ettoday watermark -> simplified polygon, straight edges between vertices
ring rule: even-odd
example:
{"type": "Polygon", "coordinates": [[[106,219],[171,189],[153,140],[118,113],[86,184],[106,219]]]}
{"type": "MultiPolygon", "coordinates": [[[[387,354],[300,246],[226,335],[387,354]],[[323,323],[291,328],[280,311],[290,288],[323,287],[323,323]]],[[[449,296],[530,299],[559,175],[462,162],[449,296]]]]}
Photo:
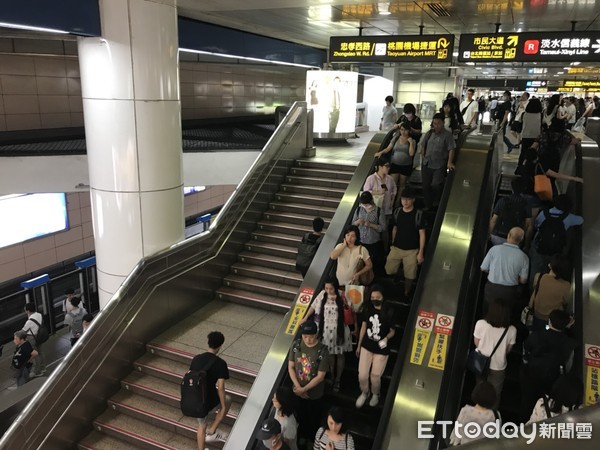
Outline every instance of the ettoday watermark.
{"type": "Polygon", "coordinates": [[[483,437],[493,439],[505,438],[509,439],[524,438],[529,446],[536,438],[545,439],[592,439],[592,423],[533,423],[530,428],[524,424],[518,424],[511,422],[501,424],[499,420],[482,425],[476,422],[463,423],[451,421],[418,421],[418,438],[430,439],[435,437],[433,433],[434,427],[440,428],[442,439],[448,439],[453,429],[456,436],[460,439],[464,437],[474,439],[483,437]]]}

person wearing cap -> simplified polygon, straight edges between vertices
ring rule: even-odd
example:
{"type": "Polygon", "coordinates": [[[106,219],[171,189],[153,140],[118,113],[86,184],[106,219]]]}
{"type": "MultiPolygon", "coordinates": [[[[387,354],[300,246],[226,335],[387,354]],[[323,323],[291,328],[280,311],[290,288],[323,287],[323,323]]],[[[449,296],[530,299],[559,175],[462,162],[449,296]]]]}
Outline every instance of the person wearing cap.
{"type": "Polygon", "coordinates": [[[288,370],[293,386],[293,392],[299,397],[298,410],[299,434],[308,439],[312,439],[319,425],[321,406],[320,399],[324,396],[325,386],[325,378],[329,365],[328,359],[329,353],[327,347],[319,341],[317,336],[318,330],[317,324],[312,321],[307,321],[302,325],[301,330],[302,338],[294,341],[288,360],[288,370]]]}
{"type": "Polygon", "coordinates": [[[256,438],[261,441],[265,449],[272,450],[290,450],[290,447],[282,440],[281,425],[275,418],[269,418],[264,421],[256,434],[256,438]]]}

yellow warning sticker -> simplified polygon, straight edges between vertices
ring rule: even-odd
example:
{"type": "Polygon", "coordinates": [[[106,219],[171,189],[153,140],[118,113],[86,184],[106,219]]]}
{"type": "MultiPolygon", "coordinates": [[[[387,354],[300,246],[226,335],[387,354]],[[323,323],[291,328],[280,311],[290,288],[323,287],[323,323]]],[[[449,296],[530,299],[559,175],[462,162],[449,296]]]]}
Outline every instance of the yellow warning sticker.
{"type": "Polygon", "coordinates": [[[584,357],[585,361],[586,369],[585,394],[585,405],[590,406],[598,403],[600,396],[599,386],[600,362],[600,346],[586,344],[584,357]]]}
{"type": "Polygon", "coordinates": [[[304,316],[309,306],[311,299],[314,294],[314,290],[309,288],[303,288],[297,297],[296,303],[291,312],[291,314],[286,327],[286,334],[295,335],[300,321],[304,316]]]}
{"type": "Polygon", "coordinates": [[[435,340],[430,359],[429,360],[428,367],[440,370],[444,370],[445,362],[446,360],[447,344],[449,337],[447,334],[442,333],[438,333],[435,340]]]}
{"type": "Polygon", "coordinates": [[[412,364],[421,365],[423,361],[426,348],[430,338],[431,332],[418,329],[416,328],[413,342],[410,361],[412,364]]]}

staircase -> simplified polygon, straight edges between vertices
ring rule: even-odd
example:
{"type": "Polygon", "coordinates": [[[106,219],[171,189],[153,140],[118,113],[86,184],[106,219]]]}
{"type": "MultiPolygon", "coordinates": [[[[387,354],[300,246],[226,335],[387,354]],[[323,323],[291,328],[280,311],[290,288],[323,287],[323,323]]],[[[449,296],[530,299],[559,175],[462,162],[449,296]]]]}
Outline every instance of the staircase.
{"type": "MultiPolygon", "coordinates": [[[[312,229],[312,219],[319,214],[328,225],[354,171],[353,166],[299,160],[295,162],[283,179],[278,191],[269,202],[268,209],[259,219],[241,218],[255,228],[216,294],[216,299],[146,345],[146,353],[133,363],[133,371],[121,381],[120,391],[107,400],[107,408],[93,423],[93,430],[78,445],[78,449],[139,449],[178,450],[197,449],[196,437],[197,419],[182,416],[179,407],[179,383],[195,355],[206,351],[206,336],[210,331],[219,330],[226,336],[220,356],[228,362],[230,379],[226,381],[226,391],[233,399],[232,407],[220,428],[227,433],[235,421],[284,316],[294,300],[302,280],[301,275],[295,271],[295,257],[301,236],[312,229]]],[[[224,442],[206,444],[211,449],[223,448],[224,442]]]]}

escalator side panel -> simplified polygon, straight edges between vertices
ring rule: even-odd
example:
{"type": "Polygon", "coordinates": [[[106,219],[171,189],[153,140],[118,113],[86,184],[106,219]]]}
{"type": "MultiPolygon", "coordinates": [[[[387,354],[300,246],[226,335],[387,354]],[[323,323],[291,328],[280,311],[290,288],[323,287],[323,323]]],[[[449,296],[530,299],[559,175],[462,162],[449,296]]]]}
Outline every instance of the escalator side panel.
{"type": "MultiPolygon", "coordinates": [[[[467,258],[476,220],[482,187],[485,181],[486,170],[489,166],[488,157],[491,136],[471,134],[460,151],[460,159],[457,165],[453,187],[449,197],[437,244],[430,256],[430,268],[424,283],[418,306],[420,310],[456,317],[467,258]]],[[[414,317],[413,323],[409,322],[399,358],[403,360],[403,367],[393,407],[383,441],[382,449],[398,449],[398,442],[402,443],[403,448],[420,449],[429,448],[429,439],[417,439],[417,421],[422,420],[435,420],[444,372],[428,365],[434,349],[436,337],[432,332],[421,365],[411,363],[412,344],[417,335],[415,331],[418,318],[414,317]]]]}

